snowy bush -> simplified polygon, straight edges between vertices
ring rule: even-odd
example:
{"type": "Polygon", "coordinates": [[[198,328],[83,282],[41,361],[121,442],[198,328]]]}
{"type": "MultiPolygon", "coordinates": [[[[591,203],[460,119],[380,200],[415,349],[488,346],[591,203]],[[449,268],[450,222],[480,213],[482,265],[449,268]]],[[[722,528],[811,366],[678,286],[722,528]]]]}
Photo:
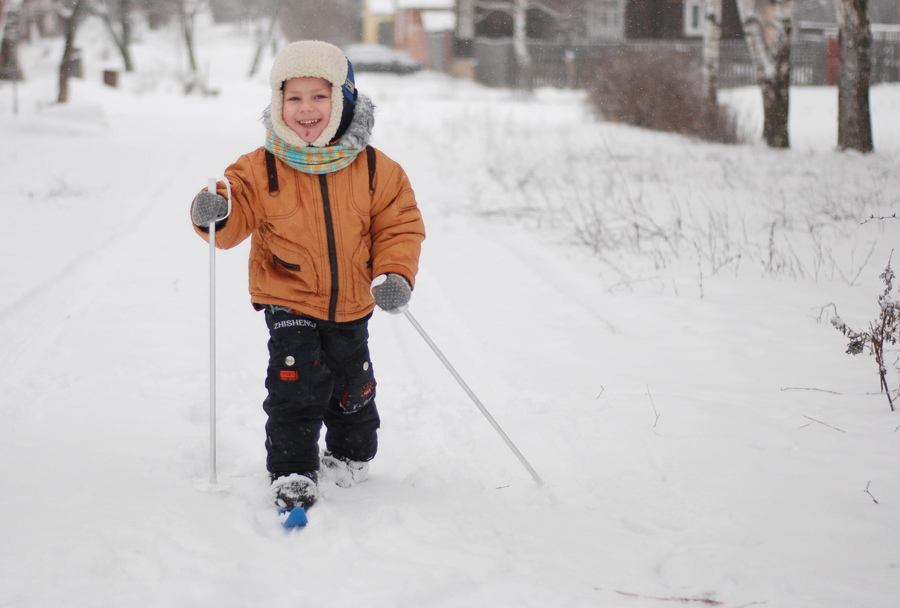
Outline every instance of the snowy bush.
{"type": "Polygon", "coordinates": [[[700,95],[699,75],[695,63],[682,54],[668,52],[662,53],[641,49],[625,49],[599,64],[589,87],[590,101],[596,113],[604,119],[652,129],[689,135],[720,143],[738,143],[739,139],[736,119],[729,109],[700,95]]]}

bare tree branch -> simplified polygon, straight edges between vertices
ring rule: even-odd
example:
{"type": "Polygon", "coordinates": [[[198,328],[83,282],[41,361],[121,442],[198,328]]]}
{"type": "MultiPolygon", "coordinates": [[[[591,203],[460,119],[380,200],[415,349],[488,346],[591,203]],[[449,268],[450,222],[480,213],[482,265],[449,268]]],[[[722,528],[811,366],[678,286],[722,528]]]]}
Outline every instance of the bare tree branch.
{"type": "Polygon", "coordinates": [[[717,606],[725,603],[709,598],[672,597],[660,597],[648,596],[616,590],[616,593],[624,596],[644,599],[648,599],[660,601],[678,602],[685,603],[693,602],[717,606]]]}
{"type": "Polygon", "coordinates": [[[869,222],[875,220],[899,219],[900,219],[896,213],[889,216],[878,216],[870,215],[870,217],[862,222],[861,221],[861,225],[867,224],[869,222]]]}
{"type": "Polygon", "coordinates": [[[818,423],[837,431],[843,433],[847,432],[843,430],[823,422],[813,418],[804,415],[804,417],[813,422],[802,426],[799,428],[804,428],[808,426],[813,423],[818,423]]]}
{"type": "Polygon", "coordinates": [[[865,493],[869,494],[875,504],[880,504],[878,500],[873,496],[869,490],[870,485],[872,481],[869,481],[866,486],[865,493]]]}
{"type": "Polygon", "coordinates": [[[841,395],[842,393],[825,389],[814,388],[810,387],[784,387],[780,389],[782,392],[790,390],[794,390],[815,391],[828,393],[837,395],[841,395]]]}
{"type": "Polygon", "coordinates": [[[647,394],[650,400],[653,410],[655,417],[654,424],[652,428],[655,429],[658,423],[660,416],[657,411],[652,396],[650,392],[649,385],[647,385],[647,394]]]}

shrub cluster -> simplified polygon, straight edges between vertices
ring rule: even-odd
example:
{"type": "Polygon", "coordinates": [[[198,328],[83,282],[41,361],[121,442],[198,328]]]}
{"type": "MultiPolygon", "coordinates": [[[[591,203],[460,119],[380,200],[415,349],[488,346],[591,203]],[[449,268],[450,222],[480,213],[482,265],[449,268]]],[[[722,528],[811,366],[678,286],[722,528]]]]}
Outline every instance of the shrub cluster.
{"type": "Polygon", "coordinates": [[[688,135],[719,143],[736,143],[740,140],[736,120],[730,110],[700,95],[699,69],[689,56],[656,48],[624,48],[598,62],[593,77],[588,85],[589,98],[595,112],[603,119],[651,129],[688,135]]]}

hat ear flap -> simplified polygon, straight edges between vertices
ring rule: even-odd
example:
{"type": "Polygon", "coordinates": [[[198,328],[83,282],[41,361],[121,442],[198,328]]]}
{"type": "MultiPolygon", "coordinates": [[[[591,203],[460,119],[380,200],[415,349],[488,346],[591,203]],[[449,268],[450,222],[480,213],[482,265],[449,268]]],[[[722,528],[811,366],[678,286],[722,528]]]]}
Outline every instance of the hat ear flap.
{"type": "Polygon", "coordinates": [[[341,88],[344,98],[352,104],[355,105],[358,96],[358,92],[355,86],[355,79],[352,64],[348,58],[347,61],[347,76],[345,81],[341,88]]]}
{"type": "Polygon", "coordinates": [[[354,117],[355,104],[349,101],[346,95],[343,99],[343,106],[340,123],[334,137],[336,139],[340,139],[347,131],[354,117]]]}

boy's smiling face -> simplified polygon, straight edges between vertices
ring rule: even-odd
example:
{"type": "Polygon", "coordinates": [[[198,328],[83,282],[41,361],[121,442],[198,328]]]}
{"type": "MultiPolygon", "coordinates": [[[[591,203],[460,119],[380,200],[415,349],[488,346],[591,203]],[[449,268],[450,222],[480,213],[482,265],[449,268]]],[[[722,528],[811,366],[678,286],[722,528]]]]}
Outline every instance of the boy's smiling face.
{"type": "Polygon", "coordinates": [[[311,77],[298,77],[285,81],[283,89],[283,99],[282,118],[285,124],[305,142],[310,143],[319,138],[329,123],[332,110],[332,84],[323,78],[311,77]]]}

